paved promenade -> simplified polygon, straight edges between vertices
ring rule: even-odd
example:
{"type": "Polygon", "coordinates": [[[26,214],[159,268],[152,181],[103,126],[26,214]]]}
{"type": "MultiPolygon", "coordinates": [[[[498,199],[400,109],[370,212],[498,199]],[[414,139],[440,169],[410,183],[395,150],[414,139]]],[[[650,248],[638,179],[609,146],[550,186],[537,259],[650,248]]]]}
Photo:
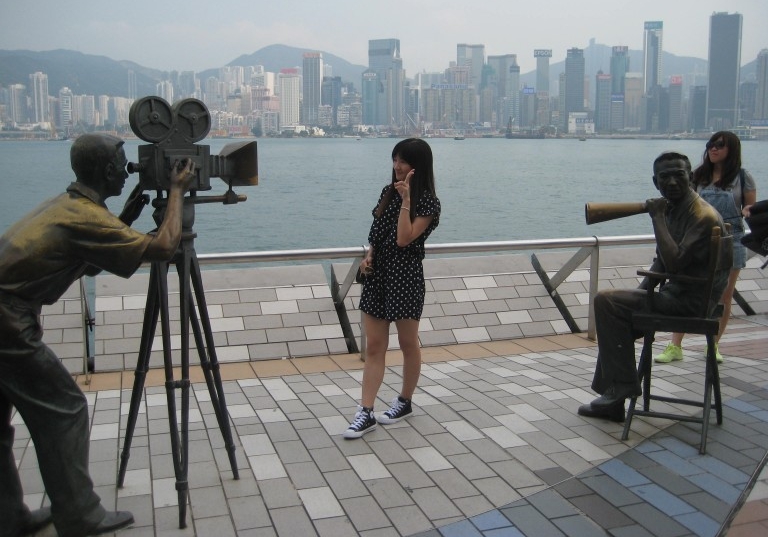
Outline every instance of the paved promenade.
{"type": "MultiPolygon", "coordinates": [[[[748,316],[738,307],[719,348],[726,359],[720,369],[724,408],[723,425],[711,424],[706,455],[698,455],[699,425],[636,417],[628,441],[621,441],[622,424],[577,416],[576,407],[595,398],[590,388],[596,357],[596,345],[582,333],[573,333],[526,256],[492,256],[471,259],[426,260],[428,293],[420,336],[423,347],[422,378],[414,398],[414,415],[398,424],[383,426],[355,441],[341,438],[360,397],[363,362],[349,347],[359,336],[358,287],[353,285],[341,308],[333,302],[333,284],[320,266],[204,271],[205,293],[235,445],[239,480],[235,480],[203,375],[196,365],[191,372],[187,527],[180,530],[160,339],[155,337],[123,488],[116,486],[146,301],[147,275],[122,280],[106,276],[95,279],[96,374],[76,377],[89,399],[91,415],[91,471],[105,505],[134,512],[136,523],[119,536],[413,536],[424,537],[669,536],[768,535],[768,477],[764,469],[768,446],[768,281],[755,258],[742,273],[738,289],[758,314],[748,316]]],[[[78,294],[72,289],[60,302],[43,310],[44,337],[74,375],[82,370],[82,311],[78,294]]],[[[655,388],[679,396],[698,398],[703,386],[703,337],[685,338],[686,360],[654,367],[655,388]]],[[[636,286],[636,272],[650,252],[625,249],[601,254],[600,288],[636,286]]],[[[37,507],[47,502],[24,421],[14,415],[17,432],[14,448],[29,506],[37,507]]],[[[560,300],[582,330],[587,329],[589,271],[582,265],[557,288],[560,300]]],[[[383,411],[399,389],[402,358],[393,337],[386,376],[375,409],[383,411]]],[[[178,293],[170,281],[172,364],[179,365],[178,293]]],[[[540,255],[541,264],[551,277],[568,261],[569,254],[540,255]]],[[[331,281],[342,280],[346,267],[333,265],[331,281]]],[[[663,333],[655,344],[658,352],[668,343],[663,333]]],[[[51,537],[56,533],[51,526],[37,535],[51,537]]]]}
{"type": "MultiPolygon", "coordinates": [[[[620,441],[621,424],[578,417],[574,409],[594,397],[589,388],[597,348],[581,335],[524,338],[512,341],[424,348],[423,378],[414,400],[414,417],[352,441],[341,437],[360,395],[361,361],[353,354],[226,364],[221,368],[236,447],[240,479],[234,481],[207,389],[198,370],[194,370],[190,417],[189,504],[186,529],[179,529],[162,370],[150,371],[123,489],[116,488],[116,475],[133,379],[133,372],[107,372],[77,379],[88,395],[92,413],[91,470],[106,505],[135,512],[136,524],[119,536],[315,536],[576,536],[701,536],[730,535],[763,535],[768,529],[768,483],[763,468],[768,447],[768,361],[764,353],[768,337],[768,317],[761,315],[734,319],[719,348],[726,359],[720,370],[725,404],[723,426],[711,425],[707,455],[697,454],[698,426],[636,417],[628,442],[620,441]]],[[[703,339],[686,338],[687,360],[655,368],[658,387],[679,394],[701,388],[703,339]]],[[[22,421],[18,419],[15,451],[29,505],[45,503],[33,449],[22,421]]],[[[378,410],[396,394],[400,380],[399,352],[392,351],[378,410]]],[[[38,536],[56,535],[50,526],[38,536]]]]}

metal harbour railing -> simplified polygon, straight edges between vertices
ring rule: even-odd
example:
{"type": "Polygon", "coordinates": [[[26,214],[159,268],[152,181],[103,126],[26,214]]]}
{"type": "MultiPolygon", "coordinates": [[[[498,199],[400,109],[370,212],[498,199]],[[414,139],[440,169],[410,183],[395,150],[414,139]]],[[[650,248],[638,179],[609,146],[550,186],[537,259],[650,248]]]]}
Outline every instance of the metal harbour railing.
{"type": "MultiPolygon", "coordinates": [[[[578,330],[557,293],[557,287],[567,279],[585,261],[589,260],[589,312],[587,334],[588,338],[595,340],[593,299],[599,287],[600,248],[639,245],[651,245],[655,243],[654,235],[634,235],[628,236],[591,237],[459,243],[427,244],[425,248],[429,256],[440,256],[471,253],[484,254],[519,252],[532,252],[531,260],[545,287],[572,330],[578,330]],[[547,275],[538,262],[535,252],[542,250],[565,250],[576,249],[576,253],[553,275],[547,275]]],[[[328,261],[347,259],[353,261],[344,277],[336,281],[333,271],[330,286],[333,301],[338,311],[344,309],[343,303],[354,281],[357,270],[367,251],[367,245],[354,247],[306,249],[201,254],[197,256],[200,265],[218,265],[251,264],[278,262],[304,262],[313,260],[328,261]]],[[[83,321],[84,333],[92,324],[92,311],[84,307],[83,321]]],[[[88,372],[92,345],[84,344],[84,372],[88,372]]],[[[365,334],[361,325],[361,353],[364,358],[365,334]]]]}
{"type": "MultiPolygon", "coordinates": [[[[633,236],[592,237],[459,243],[427,244],[425,248],[428,255],[433,256],[473,253],[486,254],[532,251],[532,262],[550,296],[558,307],[571,328],[575,328],[565,307],[558,298],[557,287],[567,279],[571,273],[589,258],[589,310],[587,336],[591,339],[595,339],[593,299],[599,287],[599,271],[600,247],[650,245],[655,243],[654,235],[637,235],[633,236]],[[564,250],[576,248],[576,252],[553,276],[549,276],[540,268],[534,252],[542,250],[564,250]]],[[[197,255],[200,265],[254,264],[276,262],[304,262],[313,260],[328,261],[347,259],[352,261],[346,275],[336,282],[333,274],[330,286],[333,301],[337,309],[343,309],[343,303],[354,281],[357,270],[367,251],[367,245],[355,247],[265,251],[201,254],[197,255]]],[[[84,374],[92,367],[91,345],[86,341],[84,348],[84,374]]],[[[84,308],[83,321],[84,333],[92,324],[92,312],[84,308]]],[[[365,345],[365,334],[361,324],[361,353],[364,359],[365,345]]],[[[81,284],[81,294],[84,288],[81,284]]]]}

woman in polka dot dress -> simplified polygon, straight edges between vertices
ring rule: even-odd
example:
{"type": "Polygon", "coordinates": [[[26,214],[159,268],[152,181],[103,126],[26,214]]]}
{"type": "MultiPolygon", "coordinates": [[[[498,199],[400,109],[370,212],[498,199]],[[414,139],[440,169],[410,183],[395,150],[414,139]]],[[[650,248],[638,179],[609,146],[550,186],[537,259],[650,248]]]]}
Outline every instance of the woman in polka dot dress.
{"type": "Polygon", "coordinates": [[[344,434],[344,438],[357,438],[376,428],[377,423],[387,424],[394,423],[411,414],[411,399],[420,375],[421,355],[418,334],[419,321],[423,310],[425,287],[422,264],[425,241],[438,225],[441,207],[436,195],[431,147],[423,140],[412,138],[400,141],[392,151],[393,170],[391,183],[382,190],[378,203],[372,212],[374,218],[369,234],[370,249],[361,264],[361,270],[366,274],[359,306],[367,339],[366,356],[362,387],[362,400],[354,419],[344,434]],[[396,326],[399,344],[404,358],[402,391],[387,411],[374,417],[373,405],[385,373],[385,356],[389,340],[389,327],[393,321],[396,326]]]}

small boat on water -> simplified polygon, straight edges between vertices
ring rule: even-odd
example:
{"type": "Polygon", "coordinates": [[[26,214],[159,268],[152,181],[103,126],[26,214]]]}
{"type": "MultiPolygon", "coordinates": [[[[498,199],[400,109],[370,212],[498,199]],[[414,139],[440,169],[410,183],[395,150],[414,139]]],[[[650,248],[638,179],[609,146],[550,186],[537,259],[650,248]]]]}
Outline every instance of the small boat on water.
{"type": "Polygon", "coordinates": [[[543,139],[546,137],[544,132],[541,130],[535,130],[531,129],[525,130],[513,130],[512,123],[512,118],[510,118],[508,124],[505,134],[505,138],[510,139],[543,139]]]}
{"type": "Polygon", "coordinates": [[[466,138],[462,135],[456,135],[458,136],[454,136],[454,140],[463,140],[466,138]]]}

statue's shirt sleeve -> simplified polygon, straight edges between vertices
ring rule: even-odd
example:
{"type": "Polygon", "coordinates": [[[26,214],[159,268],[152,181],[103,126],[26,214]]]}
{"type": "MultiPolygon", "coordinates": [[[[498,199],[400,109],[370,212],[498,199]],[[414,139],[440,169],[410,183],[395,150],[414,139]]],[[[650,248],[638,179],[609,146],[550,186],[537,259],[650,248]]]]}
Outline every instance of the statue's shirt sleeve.
{"type": "Polygon", "coordinates": [[[13,226],[0,239],[0,291],[7,291],[23,298],[49,304],[55,302],[77,278],[83,274],[89,264],[122,277],[128,277],[138,268],[151,237],[132,229],[121,221],[104,206],[74,192],[68,192],[44,203],[13,226]]]}

